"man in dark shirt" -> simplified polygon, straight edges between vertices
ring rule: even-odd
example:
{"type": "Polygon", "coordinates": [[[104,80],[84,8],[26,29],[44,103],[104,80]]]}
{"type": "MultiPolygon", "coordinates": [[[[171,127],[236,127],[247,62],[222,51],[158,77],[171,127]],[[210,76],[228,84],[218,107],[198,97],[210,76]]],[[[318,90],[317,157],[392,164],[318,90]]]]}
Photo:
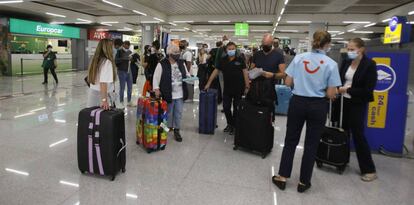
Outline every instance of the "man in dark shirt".
{"type": "Polygon", "coordinates": [[[267,71],[262,75],[267,78],[282,79],[285,77],[285,68],[286,68],[283,54],[280,53],[272,48],[273,39],[272,38],[271,34],[265,34],[262,41],[262,50],[257,52],[253,55],[252,64],[252,68],[263,68],[264,71],[267,71]]]}
{"type": "Polygon", "coordinates": [[[283,51],[280,47],[280,39],[278,37],[274,37],[273,40],[273,46],[274,50],[283,55],[283,51]]]}
{"type": "Polygon", "coordinates": [[[126,85],[127,83],[127,94],[128,106],[133,106],[132,101],[132,77],[129,65],[130,61],[130,56],[133,52],[129,50],[130,45],[130,41],[125,41],[122,48],[118,50],[115,58],[115,62],[118,70],[118,75],[120,82],[120,90],[119,92],[121,105],[123,106],[124,98],[125,83],[126,85]]]}
{"type": "Polygon", "coordinates": [[[226,50],[227,56],[221,59],[220,64],[213,72],[208,81],[205,87],[205,90],[209,88],[213,80],[217,77],[219,70],[223,73],[224,82],[223,103],[224,111],[228,125],[224,130],[224,132],[229,132],[230,136],[234,134],[235,121],[237,112],[237,107],[241,99],[243,94],[246,93],[249,88],[249,82],[246,64],[241,56],[236,56],[236,44],[232,42],[228,42],[226,50]],[[230,110],[233,104],[233,112],[230,110]]]}

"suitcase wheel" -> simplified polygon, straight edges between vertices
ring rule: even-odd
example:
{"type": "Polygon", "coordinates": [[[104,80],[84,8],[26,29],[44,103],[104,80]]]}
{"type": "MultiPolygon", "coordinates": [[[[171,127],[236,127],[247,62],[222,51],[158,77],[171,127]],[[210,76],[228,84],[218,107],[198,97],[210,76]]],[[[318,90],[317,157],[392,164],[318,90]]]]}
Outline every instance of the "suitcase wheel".
{"type": "Polygon", "coordinates": [[[165,150],[165,146],[164,146],[159,149],[161,150],[165,150]]]}
{"type": "Polygon", "coordinates": [[[265,159],[267,155],[267,153],[262,153],[261,157],[263,158],[261,159],[265,159]]]}
{"type": "Polygon", "coordinates": [[[126,171],[125,167],[124,167],[121,169],[122,173],[125,173],[126,171]]]}
{"type": "Polygon", "coordinates": [[[238,150],[238,146],[234,146],[233,149],[234,150],[238,150]]]}
{"type": "Polygon", "coordinates": [[[140,145],[139,141],[136,141],[136,144],[139,145],[140,145]]]}
{"type": "Polygon", "coordinates": [[[337,167],[337,169],[338,173],[342,175],[345,170],[346,167],[344,166],[341,166],[337,167]]]}
{"type": "Polygon", "coordinates": [[[152,151],[152,149],[148,149],[146,150],[149,155],[152,151]]]}
{"type": "Polygon", "coordinates": [[[316,162],[316,164],[318,168],[322,168],[323,167],[323,163],[321,162],[316,162]]]}
{"type": "Polygon", "coordinates": [[[111,180],[112,181],[116,180],[115,179],[115,175],[112,175],[111,180]]]}

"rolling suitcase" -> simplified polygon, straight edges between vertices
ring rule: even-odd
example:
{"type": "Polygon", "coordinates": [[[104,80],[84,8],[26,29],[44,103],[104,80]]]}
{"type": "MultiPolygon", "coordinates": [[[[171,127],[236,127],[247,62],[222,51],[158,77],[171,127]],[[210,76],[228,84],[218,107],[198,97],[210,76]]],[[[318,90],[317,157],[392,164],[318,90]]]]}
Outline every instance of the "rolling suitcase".
{"type": "Polygon", "coordinates": [[[167,105],[166,101],[153,99],[153,98],[142,97],[138,99],[137,108],[137,125],[136,129],[137,133],[137,145],[142,144],[145,149],[146,149],[147,153],[151,153],[151,152],[165,149],[167,142],[168,128],[166,127],[167,123],[167,105]]]}
{"type": "Polygon", "coordinates": [[[199,133],[204,134],[214,134],[217,122],[217,90],[213,89],[210,89],[207,91],[202,90],[200,93],[199,114],[199,133]]]}
{"type": "Polygon", "coordinates": [[[350,156],[349,137],[348,133],[342,128],[343,106],[343,96],[341,96],[339,126],[340,127],[336,127],[332,126],[332,101],[330,101],[329,116],[329,126],[326,126],[324,131],[321,137],[317,152],[316,158],[315,160],[318,168],[320,168],[325,164],[331,165],[336,167],[338,172],[341,174],[343,173],[349,161],[350,156]]]}
{"type": "Polygon", "coordinates": [[[242,99],[239,104],[236,122],[236,130],[234,142],[234,150],[236,150],[240,147],[252,151],[259,152],[263,159],[270,153],[273,147],[274,135],[274,129],[272,123],[272,116],[273,112],[272,108],[265,106],[258,106],[249,102],[244,99],[242,99]]]}
{"type": "Polygon", "coordinates": [[[291,88],[285,85],[275,85],[275,88],[277,96],[277,103],[275,107],[275,114],[283,115],[287,115],[288,111],[289,105],[290,100],[293,94],[291,88]]]}
{"type": "Polygon", "coordinates": [[[124,112],[119,109],[108,110],[106,111],[98,107],[93,107],[91,108],[86,108],[80,111],[78,120],[77,143],[78,165],[80,172],[85,173],[98,174],[104,176],[111,176],[113,181],[117,173],[121,170],[125,173],[126,155],[126,150],[124,112]]]}

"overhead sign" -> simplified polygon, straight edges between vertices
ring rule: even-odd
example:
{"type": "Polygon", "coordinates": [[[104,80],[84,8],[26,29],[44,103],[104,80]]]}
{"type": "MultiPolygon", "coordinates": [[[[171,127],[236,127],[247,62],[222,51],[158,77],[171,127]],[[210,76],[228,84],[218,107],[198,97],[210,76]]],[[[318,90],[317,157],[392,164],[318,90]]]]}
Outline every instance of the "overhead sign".
{"type": "Polygon", "coordinates": [[[291,39],[280,39],[281,46],[282,45],[290,45],[291,43],[291,39]]]}
{"type": "Polygon", "coordinates": [[[103,31],[98,31],[95,29],[92,29],[88,30],[88,39],[91,40],[98,40],[98,41],[102,39],[111,39],[113,40],[118,38],[120,39],[122,38],[122,34],[120,33],[109,32],[103,31]]]}
{"type": "Polygon", "coordinates": [[[124,41],[128,41],[132,44],[140,44],[141,42],[141,36],[137,36],[125,35],[126,34],[122,35],[123,42],[124,41]]]}
{"type": "Polygon", "coordinates": [[[374,92],[374,101],[369,103],[366,122],[365,134],[372,150],[379,150],[382,146],[385,150],[397,153],[402,153],[404,140],[408,101],[407,91],[409,63],[410,62],[409,53],[394,52],[392,53],[368,53],[367,55],[377,63],[377,83],[374,92]]]}
{"type": "Polygon", "coordinates": [[[411,25],[407,25],[406,22],[406,17],[403,17],[393,16],[389,22],[389,26],[385,27],[384,38],[384,44],[388,44],[405,43],[409,42],[410,40],[411,25]]]}
{"type": "Polygon", "coordinates": [[[249,32],[249,24],[245,23],[236,23],[235,26],[235,35],[238,36],[248,36],[249,32]]]}
{"type": "Polygon", "coordinates": [[[54,37],[71,38],[80,38],[80,29],[75,27],[71,27],[67,26],[50,24],[32,21],[18,19],[10,18],[10,32],[13,33],[22,34],[26,34],[40,36],[54,37]]]}

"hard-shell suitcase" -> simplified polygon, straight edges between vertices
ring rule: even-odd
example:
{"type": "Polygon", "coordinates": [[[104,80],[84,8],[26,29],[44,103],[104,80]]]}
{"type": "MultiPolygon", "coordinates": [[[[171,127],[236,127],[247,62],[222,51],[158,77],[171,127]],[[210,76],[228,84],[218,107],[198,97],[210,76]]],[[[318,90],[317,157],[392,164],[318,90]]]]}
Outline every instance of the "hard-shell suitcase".
{"type": "Polygon", "coordinates": [[[150,153],[154,151],[163,150],[165,149],[167,142],[167,136],[168,134],[166,129],[167,121],[167,105],[166,101],[153,99],[153,98],[142,97],[138,99],[137,108],[137,123],[136,127],[137,135],[137,144],[142,144],[148,153],[150,153]]]}
{"type": "Polygon", "coordinates": [[[288,111],[289,105],[290,100],[293,94],[291,88],[285,85],[275,85],[275,88],[277,96],[277,103],[275,107],[275,114],[286,115],[287,115],[288,111]]]}
{"type": "Polygon", "coordinates": [[[200,93],[199,110],[199,133],[204,134],[214,134],[217,122],[217,90],[213,89],[210,89],[206,91],[202,90],[200,93]]]}
{"type": "Polygon", "coordinates": [[[272,108],[265,106],[261,106],[255,105],[249,102],[242,98],[238,106],[238,110],[236,122],[236,130],[234,142],[234,150],[236,150],[240,147],[249,150],[261,153],[262,158],[265,158],[271,151],[273,147],[274,135],[274,129],[272,123],[272,116],[273,112],[272,108]]]}
{"type": "Polygon", "coordinates": [[[342,174],[346,167],[349,162],[350,154],[349,140],[349,136],[347,132],[342,128],[343,104],[343,96],[341,96],[341,103],[340,116],[339,127],[332,126],[332,101],[330,102],[329,119],[329,126],[326,126],[324,131],[321,137],[317,152],[316,160],[317,167],[320,168],[325,164],[331,165],[336,167],[339,173],[342,174]]]}
{"type": "Polygon", "coordinates": [[[105,176],[111,176],[113,181],[120,169],[125,173],[126,155],[125,126],[123,110],[115,109],[105,111],[98,107],[94,107],[90,108],[86,108],[80,111],[78,121],[77,144],[78,164],[79,170],[83,173],[99,174],[105,176]]]}

